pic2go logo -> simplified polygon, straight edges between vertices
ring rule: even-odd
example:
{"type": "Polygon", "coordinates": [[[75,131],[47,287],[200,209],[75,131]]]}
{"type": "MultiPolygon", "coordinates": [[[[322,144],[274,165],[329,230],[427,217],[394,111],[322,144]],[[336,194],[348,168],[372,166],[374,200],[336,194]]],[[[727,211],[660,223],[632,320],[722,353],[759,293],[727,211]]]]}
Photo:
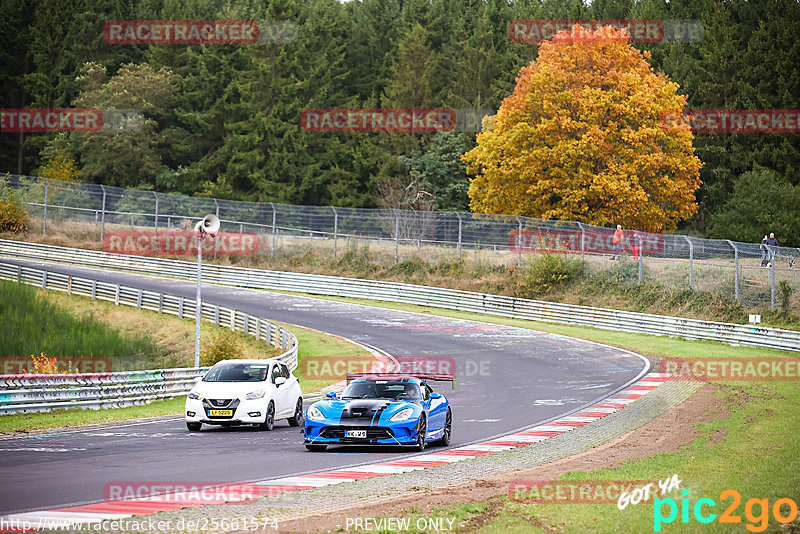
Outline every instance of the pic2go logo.
{"type": "MultiPolygon", "coordinates": [[[[713,499],[707,498],[698,499],[691,507],[688,496],[690,491],[683,488],[680,508],[681,518],[681,523],[689,523],[691,510],[696,521],[705,524],[712,523],[717,519],[717,515],[711,512],[711,508],[715,508],[717,504],[713,499]]],[[[769,499],[750,498],[745,504],[744,511],[747,520],[746,529],[751,532],[763,532],[768,526],[770,512],[769,499]],[[758,507],[758,513],[753,509],[758,507]]],[[[678,517],[678,505],[673,498],[654,498],[653,511],[653,520],[654,532],[661,532],[663,524],[673,523],[678,517]],[[665,516],[665,506],[668,510],[665,516]]],[[[773,503],[771,510],[773,518],[780,523],[788,523],[796,519],[798,515],[798,507],[796,502],[788,498],[780,498],[773,503]],[[784,514],[783,510],[788,507],[788,513],[784,514]]],[[[742,517],[734,514],[742,500],[740,492],[729,489],[722,492],[719,497],[720,501],[724,501],[731,497],[732,501],[728,508],[719,516],[718,523],[742,523],[742,517]]]]}

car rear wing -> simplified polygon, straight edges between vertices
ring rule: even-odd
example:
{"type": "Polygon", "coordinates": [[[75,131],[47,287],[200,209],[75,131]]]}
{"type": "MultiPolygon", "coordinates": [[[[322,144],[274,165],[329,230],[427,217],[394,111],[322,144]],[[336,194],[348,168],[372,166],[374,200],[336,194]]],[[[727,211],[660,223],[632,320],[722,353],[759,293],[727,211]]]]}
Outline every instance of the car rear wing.
{"type": "Polygon", "coordinates": [[[456,380],[456,374],[417,374],[411,375],[407,373],[377,373],[347,373],[346,378],[347,382],[361,378],[388,379],[414,378],[425,381],[434,381],[451,382],[451,386],[454,391],[456,380]]]}

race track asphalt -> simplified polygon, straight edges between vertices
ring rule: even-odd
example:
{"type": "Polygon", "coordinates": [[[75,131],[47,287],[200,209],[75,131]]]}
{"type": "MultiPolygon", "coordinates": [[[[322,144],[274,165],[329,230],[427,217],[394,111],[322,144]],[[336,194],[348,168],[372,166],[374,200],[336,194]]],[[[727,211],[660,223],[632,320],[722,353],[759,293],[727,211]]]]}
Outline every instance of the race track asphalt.
{"type": "MultiPolygon", "coordinates": [[[[240,310],[253,315],[336,334],[396,356],[414,356],[455,362],[458,381],[454,392],[446,382],[433,387],[450,399],[453,410],[453,448],[549,421],[613,394],[650,369],[645,358],[622,350],[543,332],[262,291],[203,285],[203,300],[240,310]]],[[[305,451],[300,430],[280,421],[272,432],[243,428],[225,429],[205,426],[202,432],[188,432],[181,418],[153,422],[115,425],[110,427],[0,439],[0,515],[19,512],[102,501],[107,484],[134,482],[237,482],[262,480],[394,459],[416,453],[391,448],[376,450],[333,448],[322,454],[305,451]]],[[[2,258],[8,262],[50,270],[194,298],[194,283],[2,258]]]]}

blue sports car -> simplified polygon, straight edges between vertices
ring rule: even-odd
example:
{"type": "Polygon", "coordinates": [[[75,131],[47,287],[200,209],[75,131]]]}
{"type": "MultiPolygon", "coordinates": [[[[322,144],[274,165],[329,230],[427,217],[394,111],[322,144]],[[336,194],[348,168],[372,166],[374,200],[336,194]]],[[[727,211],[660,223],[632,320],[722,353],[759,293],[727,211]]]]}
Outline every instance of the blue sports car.
{"type": "Polygon", "coordinates": [[[305,447],[311,451],[324,451],[328,445],[393,445],[412,446],[421,452],[427,444],[449,445],[451,436],[452,412],[446,397],[433,391],[427,381],[455,381],[453,375],[356,374],[347,376],[349,384],[339,397],[329,392],[328,398],[317,402],[308,408],[305,419],[305,447]]]}

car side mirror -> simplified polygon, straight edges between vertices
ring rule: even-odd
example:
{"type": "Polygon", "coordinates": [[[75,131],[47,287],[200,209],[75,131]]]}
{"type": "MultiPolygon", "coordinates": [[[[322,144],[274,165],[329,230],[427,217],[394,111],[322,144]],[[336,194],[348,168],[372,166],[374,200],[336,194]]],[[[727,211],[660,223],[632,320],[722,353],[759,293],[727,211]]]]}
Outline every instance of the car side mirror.
{"type": "Polygon", "coordinates": [[[333,400],[336,399],[336,393],[332,391],[326,394],[326,397],[333,400]]]}
{"type": "Polygon", "coordinates": [[[276,387],[281,385],[285,383],[286,382],[286,378],[282,376],[281,377],[277,377],[274,382],[276,386],[276,387]]]}
{"type": "Polygon", "coordinates": [[[431,399],[438,399],[442,398],[442,395],[438,393],[432,392],[429,397],[431,399]]]}

